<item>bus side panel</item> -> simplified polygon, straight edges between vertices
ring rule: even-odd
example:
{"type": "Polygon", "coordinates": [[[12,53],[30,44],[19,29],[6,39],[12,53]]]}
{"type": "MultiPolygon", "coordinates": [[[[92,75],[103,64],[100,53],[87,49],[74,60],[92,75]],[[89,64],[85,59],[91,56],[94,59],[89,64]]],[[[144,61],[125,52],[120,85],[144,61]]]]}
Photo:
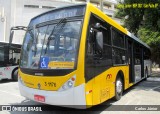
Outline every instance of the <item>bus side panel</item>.
{"type": "Polygon", "coordinates": [[[98,76],[94,76],[96,77],[92,79],[94,80],[93,87],[93,105],[101,104],[100,103],[100,98],[101,84],[101,77],[99,74],[98,76]]]}
{"type": "Polygon", "coordinates": [[[100,101],[101,103],[105,101],[110,98],[110,87],[114,85],[113,84],[111,85],[112,80],[111,75],[106,74],[108,73],[108,69],[107,72],[102,73],[100,77],[101,77],[100,80],[101,89],[100,90],[100,101]]]}
{"type": "Polygon", "coordinates": [[[90,80],[87,84],[86,82],[85,90],[86,98],[86,104],[88,108],[93,105],[93,90],[94,80],[90,80]]]}
{"type": "MultiPolygon", "coordinates": [[[[101,83],[107,83],[106,88],[107,88],[109,92],[108,91],[109,97],[109,98],[111,98],[115,96],[115,83],[117,75],[119,71],[122,71],[124,76],[124,89],[130,88],[129,87],[129,67],[127,66],[116,66],[118,67],[113,67],[106,71],[105,75],[104,75],[102,80],[101,83]]],[[[108,98],[108,97],[106,97],[106,101],[108,98]]]]}
{"type": "Polygon", "coordinates": [[[17,67],[19,66],[9,66],[7,67],[1,67],[0,70],[0,80],[5,79],[12,79],[12,71],[17,67]]]}
{"type": "MultiPolygon", "coordinates": [[[[129,75],[127,74],[129,74],[128,70],[129,72],[129,67],[127,66],[116,66],[118,67],[113,67],[109,69],[101,74],[97,76],[96,75],[94,79],[92,79],[93,89],[93,105],[96,105],[101,103],[115,96],[115,85],[116,77],[119,71],[121,70],[123,72],[124,76],[124,89],[130,88],[129,87],[129,75]]],[[[89,83],[88,81],[87,85],[89,83]]]]}

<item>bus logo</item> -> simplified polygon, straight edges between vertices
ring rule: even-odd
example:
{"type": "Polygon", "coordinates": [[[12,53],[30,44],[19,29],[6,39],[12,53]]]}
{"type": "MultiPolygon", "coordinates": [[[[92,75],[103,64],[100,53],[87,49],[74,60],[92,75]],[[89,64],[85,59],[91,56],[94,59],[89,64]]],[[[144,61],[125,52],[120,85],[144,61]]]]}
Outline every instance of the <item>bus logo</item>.
{"type": "Polygon", "coordinates": [[[111,79],[112,78],[112,74],[108,74],[106,78],[107,79],[111,79]]]}
{"type": "Polygon", "coordinates": [[[10,70],[10,67],[5,67],[4,70],[10,70]]]}

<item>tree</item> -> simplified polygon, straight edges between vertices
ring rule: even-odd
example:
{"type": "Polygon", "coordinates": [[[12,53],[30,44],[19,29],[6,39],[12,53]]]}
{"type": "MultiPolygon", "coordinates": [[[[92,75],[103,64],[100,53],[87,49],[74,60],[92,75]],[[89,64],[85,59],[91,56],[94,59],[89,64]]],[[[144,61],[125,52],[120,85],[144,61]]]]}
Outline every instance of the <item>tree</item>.
{"type": "MultiPolygon", "coordinates": [[[[119,9],[115,16],[119,18],[122,18],[124,22],[124,24],[123,26],[127,28],[127,29],[138,37],[143,41],[148,44],[151,48],[152,52],[152,60],[160,64],[160,0],[124,0],[123,5],[125,7],[119,9]],[[124,18],[125,16],[129,17],[125,19],[124,18]],[[141,6],[143,7],[138,7],[141,6]],[[137,3],[137,7],[136,5],[137,3]]],[[[120,4],[122,4],[121,2],[120,4]]]]}

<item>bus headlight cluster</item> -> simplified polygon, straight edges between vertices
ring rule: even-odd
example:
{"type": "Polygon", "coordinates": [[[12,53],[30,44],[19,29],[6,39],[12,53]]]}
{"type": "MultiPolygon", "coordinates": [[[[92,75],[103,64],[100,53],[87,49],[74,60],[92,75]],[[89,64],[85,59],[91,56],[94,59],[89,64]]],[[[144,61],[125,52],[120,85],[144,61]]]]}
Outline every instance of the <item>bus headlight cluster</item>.
{"type": "Polygon", "coordinates": [[[70,87],[71,88],[73,84],[73,82],[72,81],[68,81],[68,87],[70,87]]]}
{"type": "Polygon", "coordinates": [[[60,89],[57,91],[63,91],[74,87],[76,76],[72,76],[74,77],[71,77],[68,81],[64,83],[60,89]]]}

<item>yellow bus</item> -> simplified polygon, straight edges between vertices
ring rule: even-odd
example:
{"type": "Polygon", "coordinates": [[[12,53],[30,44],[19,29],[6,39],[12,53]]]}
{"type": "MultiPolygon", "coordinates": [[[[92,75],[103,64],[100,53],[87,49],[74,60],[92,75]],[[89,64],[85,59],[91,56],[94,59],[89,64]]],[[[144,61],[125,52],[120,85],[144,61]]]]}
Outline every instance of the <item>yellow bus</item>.
{"type": "Polygon", "coordinates": [[[86,108],[103,103],[105,101],[114,97],[117,101],[121,98],[123,91],[145,78],[151,73],[150,50],[149,46],[144,43],[121,26],[97,8],[88,2],[87,4],[83,4],[63,7],[46,12],[31,19],[24,40],[22,47],[19,72],[19,87],[21,95],[29,99],[39,102],[47,104],[71,107],[79,106],[78,108],[86,108]]]}

